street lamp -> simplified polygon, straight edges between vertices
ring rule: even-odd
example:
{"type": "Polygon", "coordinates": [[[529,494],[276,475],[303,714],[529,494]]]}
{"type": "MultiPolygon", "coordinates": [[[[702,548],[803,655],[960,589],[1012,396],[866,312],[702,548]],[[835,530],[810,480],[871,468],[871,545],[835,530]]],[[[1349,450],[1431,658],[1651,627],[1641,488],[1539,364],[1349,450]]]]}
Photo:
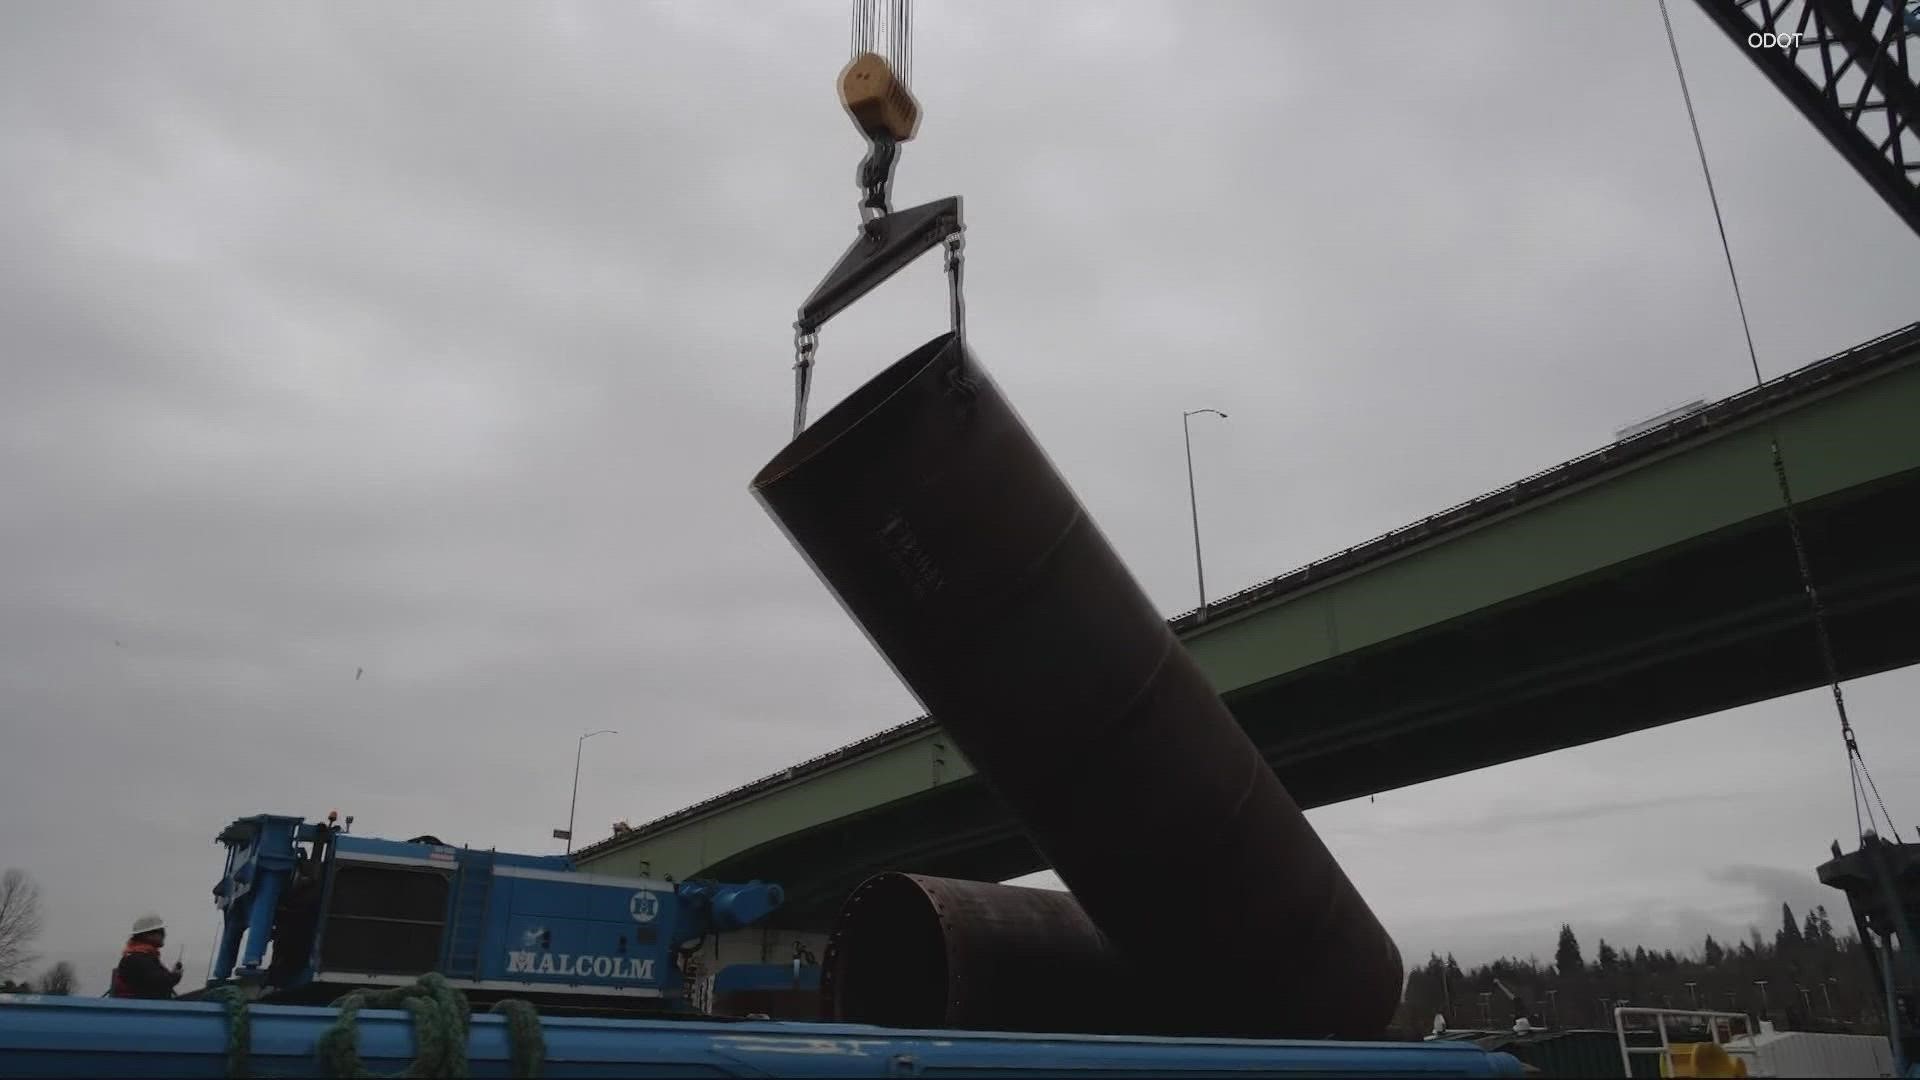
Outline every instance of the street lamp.
{"type": "Polygon", "coordinates": [[[566,853],[570,855],[577,807],[578,784],[581,764],[582,748],[586,739],[603,734],[619,734],[610,728],[585,733],[579,737],[576,744],[576,764],[573,781],[572,798],[570,802],[569,824],[563,836],[566,841],[566,853]]]}
{"type": "Polygon", "coordinates": [[[1196,572],[1199,595],[1198,619],[1203,621],[1206,615],[1206,599],[1200,537],[1197,510],[1197,500],[1191,451],[1190,418],[1195,415],[1208,414],[1214,415],[1224,420],[1228,415],[1216,409],[1204,408],[1183,412],[1183,434],[1185,443],[1196,560],[1196,572]]]}

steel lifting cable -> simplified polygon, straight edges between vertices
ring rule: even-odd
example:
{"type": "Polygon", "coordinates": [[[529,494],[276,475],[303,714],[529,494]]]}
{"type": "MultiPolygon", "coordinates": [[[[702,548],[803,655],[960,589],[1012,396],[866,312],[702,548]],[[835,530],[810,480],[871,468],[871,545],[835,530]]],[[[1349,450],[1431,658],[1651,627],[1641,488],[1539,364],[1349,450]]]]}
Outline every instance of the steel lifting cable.
{"type": "Polygon", "coordinates": [[[850,59],[866,53],[875,53],[884,57],[901,83],[911,86],[911,0],[889,0],[883,9],[881,0],[852,0],[850,59]]]}
{"type": "Polygon", "coordinates": [[[892,17],[895,28],[895,50],[890,60],[902,85],[911,86],[911,0],[894,0],[892,17]]]}
{"type": "MultiPolygon", "coordinates": [[[[892,0],[883,8],[880,0],[852,0],[850,47],[853,55],[841,81],[842,102],[868,139],[871,151],[859,174],[862,191],[860,239],[804,305],[795,326],[793,437],[797,440],[804,431],[820,327],[828,318],[934,246],[944,246],[952,331],[956,343],[964,350],[965,318],[963,288],[964,230],[957,196],[894,213],[888,198],[897,145],[912,138],[920,110],[910,91],[912,0],[892,0]],[[884,21],[887,56],[878,52],[884,21]],[[869,53],[881,57],[878,66],[866,58],[869,53]]],[[[956,375],[956,390],[965,393],[970,383],[963,371],[956,375]]]]}
{"type": "MultiPolygon", "coordinates": [[[[1814,581],[1776,427],[1770,434],[1772,463],[1795,556],[1802,589],[1807,599],[1817,645],[1838,718],[1849,765],[1857,833],[1864,837],[1876,804],[1888,831],[1884,835],[1897,841],[1900,836],[1868,770],[1847,711],[1839,670],[1828,630],[1825,609],[1814,581]]],[[[1764,382],[1723,216],[1677,44],[1666,0],[1657,0],[1720,239],[1756,386],[1764,382]]]]}

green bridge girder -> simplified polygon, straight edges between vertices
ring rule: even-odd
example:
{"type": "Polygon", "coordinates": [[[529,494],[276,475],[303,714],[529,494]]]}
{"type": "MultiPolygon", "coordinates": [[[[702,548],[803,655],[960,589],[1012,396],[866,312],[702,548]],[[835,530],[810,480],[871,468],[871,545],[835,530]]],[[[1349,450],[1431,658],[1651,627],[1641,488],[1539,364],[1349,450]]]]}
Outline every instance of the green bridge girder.
{"type": "MultiPolygon", "coordinates": [[[[1172,624],[1301,805],[1312,807],[1663,724],[1815,686],[1822,682],[1773,471],[1769,440],[1780,438],[1843,672],[1851,678],[1920,661],[1920,323],[1212,605],[1205,622],[1188,612],[1172,624]]],[[[1001,881],[1048,865],[934,722],[924,717],[575,853],[593,871],[779,880],[789,888],[788,925],[819,925],[854,883],[883,868],[1001,881]]]]}

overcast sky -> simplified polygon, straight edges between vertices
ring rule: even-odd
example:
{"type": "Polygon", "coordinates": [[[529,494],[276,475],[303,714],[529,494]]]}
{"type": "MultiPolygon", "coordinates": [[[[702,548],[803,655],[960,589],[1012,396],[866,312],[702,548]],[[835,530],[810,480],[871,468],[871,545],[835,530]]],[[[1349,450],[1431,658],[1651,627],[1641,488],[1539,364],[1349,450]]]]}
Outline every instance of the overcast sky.
{"type": "MultiPolygon", "coordinates": [[[[846,4],[473,5],[14,4],[0,34],[0,862],[35,874],[52,908],[42,948],[97,992],[134,916],[165,912],[197,978],[212,944],[219,827],[250,812],[355,813],[360,831],[546,852],[566,813],[574,735],[601,726],[581,779],[581,837],[656,816],[916,715],[916,705],[746,492],[788,431],[791,312],[852,236],[860,143],[833,95],[848,36],[846,4]]],[[[1751,380],[1655,3],[1358,5],[921,2],[913,72],[926,117],[897,174],[901,204],[957,192],[967,197],[969,333],[983,358],[1162,609],[1194,603],[1179,411],[1214,406],[1233,416],[1194,431],[1209,582],[1232,591],[1592,448],[1620,426],[1751,380]]],[[[1853,822],[1831,705],[1810,694],[1317,811],[1314,820],[1409,955],[1551,952],[1558,923],[1628,943],[1678,945],[1824,900],[1810,870],[1853,822]]],[[[1913,319],[1917,240],[1691,4],[1673,8],[1767,375],[1778,374],[1913,319]]],[[[828,328],[821,348],[816,409],[946,325],[938,265],[929,260],[828,328]]],[[[1898,816],[1920,771],[1911,670],[1851,686],[1860,737],[1898,816]]]]}

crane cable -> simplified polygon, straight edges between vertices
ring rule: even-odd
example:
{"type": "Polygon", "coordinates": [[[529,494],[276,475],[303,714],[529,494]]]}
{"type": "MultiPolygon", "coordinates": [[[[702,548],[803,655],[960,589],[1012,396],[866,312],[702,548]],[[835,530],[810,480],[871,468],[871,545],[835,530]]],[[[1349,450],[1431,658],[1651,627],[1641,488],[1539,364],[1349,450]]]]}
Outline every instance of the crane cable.
{"type": "Polygon", "coordinates": [[[850,60],[867,53],[882,55],[899,81],[903,86],[911,87],[911,0],[853,0],[850,60]],[[880,40],[884,35],[885,47],[881,47],[880,40]]]}
{"type": "MultiPolygon", "coordinates": [[[[880,220],[891,214],[890,189],[898,143],[912,138],[920,110],[910,91],[912,59],[911,0],[852,0],[849,68],[842,75],[842,101],[868,139],[870,152],[857,174],[863,194],[861,209],[863,233],[871,238],[879,234],[880,220]],[[863,56],[880,56],[880,72],[867,71],[866,77],[882,76],[855,94],[850,94],[847,79],[861,68],[863,56]],[[884,50],[879,45],[883,35],[887,41],[884,50]]],[[[804,431],[815,355],[818,348],[818,325],[802,320],[795,323],[793,438],[798,439],[804,431]]],[[[954,341],[965,347],[963,289],[964,231],[958,228],[943,239],[954,341]]]]}
{"type": "MultiPolygon", "coordinates": [[[[1857,831],[1863,838],[1873,821],[1875,803],[1888,830],[1882,836],[1898,841],[1899,834],[1864,761],[1846,707],[1840,675],[1826,621],[1825,609],[1814,581],[1776,427],[1769,433],[1773,466],[1796,559],[1801,584],[1809,606],[1818,649],[1834,703],[1848,760],[1857,831]]],[[[1764,382],[1723,216],[1711,174],[1699,124],[1678,49],[1666,0],[1657,0],[1717,227],[1756,387],[1764,382]]]]}

